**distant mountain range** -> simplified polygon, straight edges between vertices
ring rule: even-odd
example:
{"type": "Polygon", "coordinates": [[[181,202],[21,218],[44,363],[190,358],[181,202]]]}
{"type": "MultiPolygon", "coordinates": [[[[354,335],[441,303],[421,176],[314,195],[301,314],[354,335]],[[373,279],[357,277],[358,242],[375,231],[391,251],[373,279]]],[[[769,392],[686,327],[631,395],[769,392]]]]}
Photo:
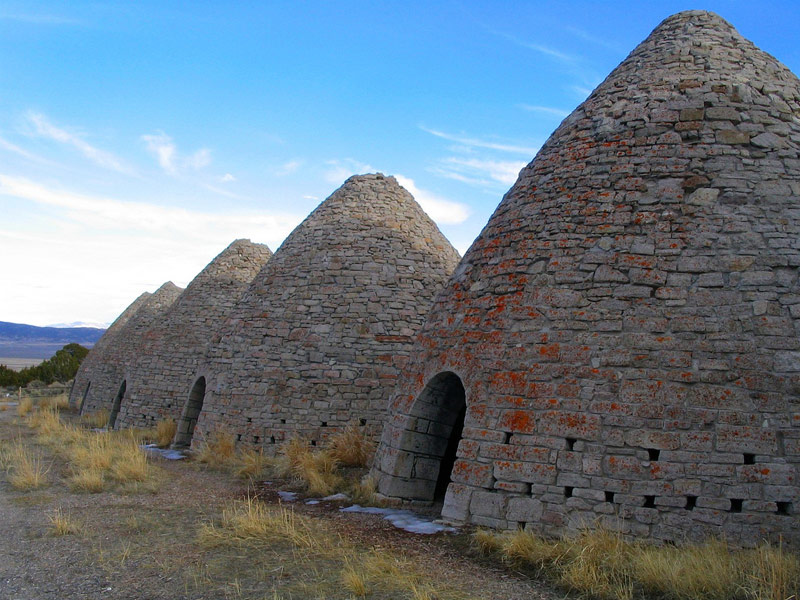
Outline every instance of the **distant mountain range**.
{"type": "Polygon", "coordinates": [[[58,350],[68,343],[76,343],[89,348],[103,335],[106,329],[94,327],[41,327],[0,321],[0,358],[49,358],[58,350]]]}

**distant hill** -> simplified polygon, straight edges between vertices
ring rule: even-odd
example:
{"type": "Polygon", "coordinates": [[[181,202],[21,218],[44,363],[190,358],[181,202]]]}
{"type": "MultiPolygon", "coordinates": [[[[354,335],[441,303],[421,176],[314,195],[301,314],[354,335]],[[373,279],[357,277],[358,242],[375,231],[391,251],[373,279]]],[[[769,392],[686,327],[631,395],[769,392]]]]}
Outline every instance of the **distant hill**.
{"type": "Polygon", "coordinates": [[[71,343],[76,343],[89,348],[103,335],[106,329],[91,327],[41,327],[0,321],[0,358],[38,358],[45,359],[52,356],[65,345],[71,343]]]}

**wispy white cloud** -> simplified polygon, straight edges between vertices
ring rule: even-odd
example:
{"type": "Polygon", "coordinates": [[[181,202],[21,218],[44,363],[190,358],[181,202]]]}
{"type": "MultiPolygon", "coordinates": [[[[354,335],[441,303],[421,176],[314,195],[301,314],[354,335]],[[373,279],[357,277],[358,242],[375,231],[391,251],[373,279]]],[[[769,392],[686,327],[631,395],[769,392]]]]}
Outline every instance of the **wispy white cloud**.
{"type": "Polygon", "coordinates": [[[0,148],[4,149],[20,156],[32,162],[35,162],[40,164],[55,165],[55,163],[28,151],[16,145],[1,137],[0,138],[0,148]]]}
{"type": "Polygon", "coordinates": [[[458,143],[464,146],[482,148],[506,152],[521,154],[528,156],[533,156],[538,149],[531,146],[525,146],[493,141],[470,137],[462,134],[458,135],[446,133],[438,130],[428,128],[420,125],[420,129],[439,138],[458,143]]]}
{"type": "Polygon", "coordinates": [[[340,185],[348,178],[353,175],[374,172],[377,170],[370,165],[350,158],[336,160],[329,160],[325,162],[326,168],[324,175],[325,180],[330,183],[340,185]]]}
{"type": "Polygon", "coordinates": [[[523,161],[504,161],[470,158],[448,157],[441,162],[440,166],[435,169],[442,176],[474,185],[502,184],[508,186],[512,185],[516,180],[520,171],[527,163],[523,161]]]}
{"type": "Polygon", "coordinates": [[[304,160],[294,159],[296,160],[291,160],[284,163],[274,170],[277,176],[286,176],[294,173],[304,164],[304,160]]]}
{"type": "Polygon", "coordinates": [[[520,104],[519,107],[524,110],[532,112],[542,113],[559,117],[564,118],[568,116],[571,112],[566,110],[545,106],[524,104],[520,104]]]}
{"type": "Polygon", "coordinates": [[[609,40],[610,38],[593,36],[581,29],[571,26],[566,26],[565,30],[576,37],[583,40],[594,44],[603,47],[617,51],[621,49],[621,46],[609,40]]]}
{"type": "Polygon", "coordinates": [[[228,183],[237,181],[236,177],[230,173],[226,173],[218,179],[222,183],[228,183]]]}
{"type": "Polygon", "coordinates": [[[522,40],[513,35],[495,30],[490,30],[490,33],[503,38],[513,43],[518,46],[529,49],[562,62],[573,63],[577,61],[577,58],[550,47],[543,45],[522,40]]]}
{"type": "Polygon", "coordinates": [[[28,121],[33,125],[37,135],[73,147],[98,166],[125,174],[133,174],[133,169],[112,153],[96,148],[87,142],[82,136],[55,125],[42,113],[30,112],[27,116],[28,121]]]}
{"type": "Polygon", "coordinates": [[[423,209],[432,219],[438,223],[447,224],[458,224],[463,222],[470,216],[470,210],[466,205],[449,200],[431,192],[418,187],[412,179],[399,175],[395,175],[396,180],[411,194],[423,209]]]}
{"type": "Polygon", "coordinates": [[[172,137],[161,131],[156,132],[158,133],[141,135],[141,139],[145,142],[148,151],[155,156],[160,167],[167,173],[171,175],[177,175],[181,170],[186,169],[198,171],[210,165],[212,161],[210,148],[202,148],[187,156],[181,156],[172,137]]]}
{"type": "Polygon", "coordinates": [[[255,239],[267,237],[272,243],[281,240],[303,219],[304,215],[287,213],[270,214],[252,213],[212,213],[140,202],[130,202],[81,194],[50,188],[24,178],[0,174],[0,196],[7,196],[62,210],[64,215],[74,223],[95,231],[116,231],[123,230],[129,234],[136,231],[149,234],[170,235],[186,240],[211,239],[231,240],[238,237],[248,237],[245,233],[255,231],[260,233],[255,239]]]}

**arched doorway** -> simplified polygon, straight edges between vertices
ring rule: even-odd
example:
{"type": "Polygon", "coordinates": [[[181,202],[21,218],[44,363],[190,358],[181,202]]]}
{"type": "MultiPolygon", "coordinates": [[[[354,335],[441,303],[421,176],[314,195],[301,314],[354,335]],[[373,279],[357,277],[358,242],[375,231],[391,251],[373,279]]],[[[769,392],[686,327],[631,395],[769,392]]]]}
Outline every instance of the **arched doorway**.
{"type": "Polygon", "coordinates": [[[201,412],[204,400],[206,389],[206,382],[205,377],[201,377],[196,380],[191,390],[178,425],[173,447],[178,448],[186,448],[190,446],[197,421],[201,412]]]}
{"type": "Polygon", "coordinates": [[[84,392],[82,398],[79,408],[79,415],[83,415],[83,412],[86,400],[88,396],[89,390],[92,382],[88,382],[84,392]]]}
{"type": "Polygon", "coordinates": [[[429,381],[415,402],[410,412],[410,416],[415,424],[413,431],[407,431],[404,438],[403,449],[414,455],[414,466],[411,476],[417,480],[414,487],[417,499],[439,502],[443,501],[450,481],[453,467],[456,461],[456,455],[463,431],[466,409],[465,390],[460,378],[454,373],[448,371],[437,374],[429,381]]]}
{"type": "Polygon", "coordinates": [[[126,391],[126,381],[124,379],[114,400],[107,427],[110,430],[114,428],[117,417],[119,413],[120,407],[126,391]]]}

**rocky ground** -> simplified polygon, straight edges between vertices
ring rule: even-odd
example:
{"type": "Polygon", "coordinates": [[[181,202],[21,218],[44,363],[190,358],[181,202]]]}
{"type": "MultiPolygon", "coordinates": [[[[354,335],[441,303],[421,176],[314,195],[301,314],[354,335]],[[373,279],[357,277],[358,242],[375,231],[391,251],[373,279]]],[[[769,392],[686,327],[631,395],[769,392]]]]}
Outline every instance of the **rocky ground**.
{"type": "MultiPolygon", "coordinates": [[[[208,470],[192,462],[155,459],[160,472],[155,492],[132,492],[73,493],[66,485],[67,465],[50,451],[37,446],[35,436],[18,418],[13,408],[0,411],[0,444],[18,440],[43,455],[48,469],[46,487],[31,491],[15,491],[0,471],[0,598],[9,600],[120,599],[152,599],[251,598],[255,599],[344,598],[355,597],[340,581],[341,563],[282,544],[263,546],[242,544],[211,548],[198,542],[198,532],[202,524],[219,522],[223,510],[248,494],[248,485],[227,473],[208,470]],[[77,534],[55,536],[49,518],[58,509],[81,526],[77,534]]],[[[312,517],[357,552],[383,553],[426,574],[432,584],[447,584],[451,598],[476,599],[556,599],[561,595],[517,572],[479,558],[471,548],[468,532],[427,536],[402,532],[377,515],[342,513],[336,501],[307,505],[302,500],[291,503],[296,513],[312,517]]],[[[277,481],[270,484],[260,483],[255,490],[263,503],[278,503],[277,491],[287,484],[277,481]]],[[[411,591],[403,597],[368,591],[366,598],[414,597],[411,591]]]]}

